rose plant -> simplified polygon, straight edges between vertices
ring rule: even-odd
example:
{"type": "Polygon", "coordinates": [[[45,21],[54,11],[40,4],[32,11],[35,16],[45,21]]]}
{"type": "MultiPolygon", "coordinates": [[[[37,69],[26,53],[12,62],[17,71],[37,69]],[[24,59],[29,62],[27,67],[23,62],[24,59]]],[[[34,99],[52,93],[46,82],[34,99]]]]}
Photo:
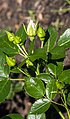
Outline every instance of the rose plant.
{"type": "MultiPolygon", "coordinates": [[[[61,106],[66,109],[67,113],[68,119],[70,119],[70,113],[68,108],[70,105],[70,88],[69,90],[70,82],[70,69],[66,69],[64,68],[64,64],[63,62],[65,57],[65,53],[66,49],[70,48],[70,28],[69,28],[61,35],[59,39],[58,38],[58,34],[56,30],[51,26],[46,30],[44,30],[42,26],[37,22],[35,23],[31,20],[27,27],[23,24],[18,30],[15,34],[5,30],[1,30],[0,33],[0,103],[12,97],[12,93],[16,92],[15,89],[18,91],[23,90],[23,88],[24,88],[28,95],[36,99],[36,100],[33,105],[32,105],[27,117],[27,119],[46,119],[45,114],[45,113],[50,107],[50,105],[54,105],[53,106],[57,111],[61,117],[63,119],[65,119],[65,117],[61,111],[58,107],[59,106],[61,106]],[[16,79],[11,77],[11,73],[15,74],[16,73],[23,73],[23,75],[24,75],[22,79],[16,79]],[[16,89],[15,87],[12,91],[12,85],[14,80],[22,80],[22,84],[21,85],[17,84],[15,84],[16,89]],[[56,95],[60,95],[61,101],[63,103],[59,103],[55,101],[55,99],[56,95]],[[34,46],[37,39],[39,39],[40,43],[40,47],[36,49],[34,46]],[[16,59],[16,55],[18,55],[18,54],[22,56],[22,60],[20,60],[20,63],[17,63],[16,59]],[[29,46],[27,50],[25,47],[25,44],[28,37],[30,40],[29,46]]],[[[6,117],[12,119],[23,119],[23,117],[21,115],[17,114],[10,114],[5,117],[2,118],[5,119],[6,117]]]]}

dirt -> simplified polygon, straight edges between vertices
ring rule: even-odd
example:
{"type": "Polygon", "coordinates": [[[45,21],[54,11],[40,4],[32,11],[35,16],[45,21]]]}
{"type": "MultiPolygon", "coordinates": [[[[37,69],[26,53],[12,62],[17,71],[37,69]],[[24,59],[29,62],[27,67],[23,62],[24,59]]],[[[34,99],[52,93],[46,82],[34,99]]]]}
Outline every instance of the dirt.
{"type": "MultiPolygon", "coordinates": [[[[0,0],[0,29],[8,29],[13,31],[16,32],[19,27],[20,27],[22,23],[26,23],[27,24],[30,19],[37,19],[42,26],[43,26],[46,30],[49,25],[53,25],[57,30],[59,34],[61,34],[68,28],[70,28],[70,10],[63,12],[62,9],[65,9],[70,8],[70,5],[64,0],[0,0]],[[59,11],[61,8],[61,12],[59,11]]],[[[1,117],[9,113],[16,112],[20,113],[24,116],[26,116],[31,105],[30,98],[26,95],[25,95],[21,98],[22,97],[17,94],[16,93],[15,99],[17,95],[18,99],[22,101],[17,101],[17,102],[13,100],[14,101],[7,101],[0,105],[0,117],[1,117]],[[15,107],[15,108],[12,107],[16,106],[15,107]]],[[[51,108],[51,116],[48,116],[49,113],[50,115],[50,111],[48,111],[47,115],[47,119],[60,119],[60,118],[58,115],[56,118],[57,113],[51,108]]],[[[64,60],[65,64],[70,65],[70,50],[68,50],[66,59],[65,62],[64,60]]]]}
{"type": "Polygon", "coordinates": [[[65,9],[70,7],[70,5],[65,2],[65,0],[42,0],[44,1],[40,0],[28,0],[30,1],[26,0],[0,0],[0,29],[3,28],[10,28],[14,31],[18,29],[18,28],[22,23],[26,23],[28,22],[30,18],[35,17],[36,17],[36,18],[46,29],[50,24],[51,26],[51,24],[55,26],[59,31],[60,32],[64,31],[66,28],[70,27],[70,11],[68,11],[64,13],[59,12],[59,13],[52,10],[64,9],[65,7],[65,9]],[[59,23],[56,23],[57,22],[59,23]]]}

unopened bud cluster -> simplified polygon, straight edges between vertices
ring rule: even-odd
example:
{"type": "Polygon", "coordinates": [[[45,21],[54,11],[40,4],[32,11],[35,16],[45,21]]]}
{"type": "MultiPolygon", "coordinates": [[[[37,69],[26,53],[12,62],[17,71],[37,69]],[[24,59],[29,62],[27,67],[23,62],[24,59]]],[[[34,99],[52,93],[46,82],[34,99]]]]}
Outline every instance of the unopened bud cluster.
{"type": "Polygon", "coordinates": [[[37,35],[40,39],[42,42],[45,38],[45,32],[43,28],[39,25],[38,24],[38,23],[35,24],[31,19],[27,27],[27,35],[30,36],[30,40],[33,41],[34,37],[37,35]]]}
{"type": "Polygon", "coordinates": [[[13,42],[15,44],[19,44],[21,42],[21,38],[12,33],[11,33],[7,31],[6,32],[6,33],[10,42],[13,42]]]}
{"type": "MultiPolygon", "coordinates": [[[[28,25],[26,30],[25,25],[23,25],[23,27],[27,35],[28,36],[29,36],[31,41],[33,41],[35,38],[35,36],[38,36],[41,41],[44,41],[45,37],[46,33],[45,35],[45,30],[37,23],[39,22],[34,23],[31,19],[28,25]]],[[[9,32],[10,31],[5,31],[5,32],[7,35],[8,40],[14,44],[17,45],[17,46],[22,54],[22,56],[27,57],[27,53],[25,49],[26,48],[21,48],[21,45],[23,41],[22,41],[21,37],[18,36],[13,33],[9,32]]],[[[14,66],[16,64],[16,60],[12,57],[10,57],[6,56],[6,60],[8,65],[10,66],[14,66]]],[[[27,67],[32,66],[33,66],[33,63],[28,59],[27,61],[26,59],[26,63],[27,67]]]]}

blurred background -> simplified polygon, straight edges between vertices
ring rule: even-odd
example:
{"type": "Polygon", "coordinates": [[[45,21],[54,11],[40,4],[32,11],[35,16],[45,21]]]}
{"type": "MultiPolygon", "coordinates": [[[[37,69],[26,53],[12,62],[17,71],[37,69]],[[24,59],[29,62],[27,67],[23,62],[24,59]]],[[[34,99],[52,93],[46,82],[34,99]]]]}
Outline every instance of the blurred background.
{"type": "MultiPolygon", "coordinates": [[[[5,29],[12,30],[10,31],[16,32],[23,23],[27,24],[28,23],[30,19],[38,20],[41,25],[46,29],[47,29],[49,25],[51,25],[55,27],[55,28],[58,32],[58,34],[62,34],[67,28],[70,28],[70,0],[0,0],[0,31],[1,29],[5,29]]],[[[14,98],[13,96],[12,100],[6,100],[4,103],[0,104],[0,117],[1,117],[7,114],[12,113],[18,113],[22,114],[25,119],[31,106],[34,101],[34,99],[30,97],[26,94],[25,93],[23,89],[22,93],[20,90],[19,93],[15,93],[14,98]]],[[[60,118],[52,107],[51,107],[46,114],[48,116],[45,118],[50,119],[60,119],[60,118]],[[50,114],[51,112],[51,116],[50,114]]],[[[65,65],[70,65],[70,49],[69,49],[66,54],[67,55],[64,61],[65,65]]],[[[65,112],[62,108],[64,115],[65,113],[65,112]]],[[[22,77],[22,74],[20,74],[20,77],[22,77]]],[[[22,82],[19,82],[20,86],[22,82]]]]}
{"type": "Polygon", "coordinates": [[[0,0],[0,29],[3,28],[9,28],[13,30],[13,31],[17,30],[22,23],[27,23],[31,18],[34,19],[38,20],[46,29],[48,27],[46,26],[53,25],[58,30],[60,31],[58,32],[61,32],[67,28],[70,27],[70,0],[0,0]]]}

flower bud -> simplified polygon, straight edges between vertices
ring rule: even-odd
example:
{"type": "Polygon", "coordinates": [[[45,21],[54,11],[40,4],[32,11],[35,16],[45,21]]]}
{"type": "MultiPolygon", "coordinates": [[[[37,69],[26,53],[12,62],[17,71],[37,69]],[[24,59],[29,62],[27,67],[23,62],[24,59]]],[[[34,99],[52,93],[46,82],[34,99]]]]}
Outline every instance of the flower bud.
{"type": "Polygon", "coordinates": [[[7,37],[8,35],[8,40],[12,42],[14,39],[14,34],[7,31],[6,30],[7,37]]]}
{"type": "Polygon", "coordinates": [[[33,63],[28,59],[27,58],[26,63],[27,67],[32,66],[33,66],[33,63]]]}
{"type": "Polygon", "coordinates": [[[14,43],[15,44],[19,44],[21,42],[21,38],[18,36],[14,35],[14,34],[7,31],[6,31],[8,38],[8,40],[14,43]]]}
{"type": "Polygon", "coordinates": [[[36,35],[37,27],[37,23],[35,24],[31,19],[30,21],[27,28],[27,35],[31,37],[35,37],[36,35]]]}
{"type": "Polygon", "coordinates": [[[21,42],[21,38],[17,36],[15,36],[14,39],[13,43],[15,44],[19,44],[21,42]]]}
{"type": "Polygon", "coordinates": [[[41,41],[42,40],[43,41],[45,37],[45,31],[44,30],[40,25],[37,31],[37,34],[41,41]]]}
{"type": "Polygon", "coordinates": [[[14,66],[16,64],[16,60],[14,58],[6,56],[6,60],[8,65],[10,66],[14,66]]]}

